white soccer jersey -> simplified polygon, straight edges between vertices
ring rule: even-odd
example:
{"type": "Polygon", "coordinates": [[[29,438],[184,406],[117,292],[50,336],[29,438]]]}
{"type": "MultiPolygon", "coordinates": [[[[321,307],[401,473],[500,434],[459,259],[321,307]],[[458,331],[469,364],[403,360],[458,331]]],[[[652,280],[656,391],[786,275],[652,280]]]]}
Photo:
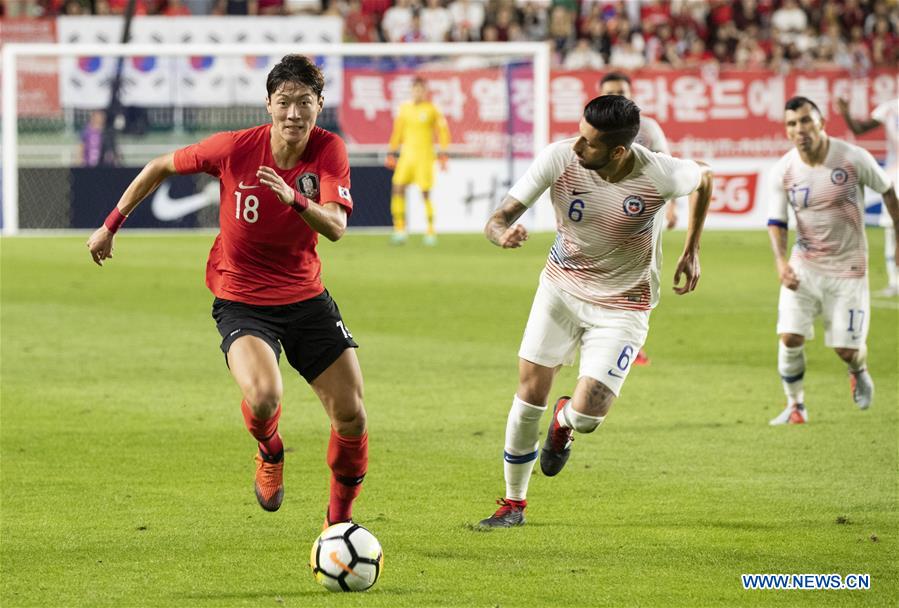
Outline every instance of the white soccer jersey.
{"type": "Polygon", "coordinates": [[[899,99],[893,99],[893,100],[883,103],[876,107],[872,113],[871,118],[883,124],[886,132],[887,148],[887,154],[886,165],[892,173],[891,178],[896,179],[895,173],[899,168],[899,133],[899,99]]]}
{"type": "Polygon", "coordinates": [[[652,152],[639,144],[631,147],[636,159],[632,173],[617,183],[606,182],[596,171],[585,169],[580,165],[572,148],[576,137],[549,145],[510,191],[509,195],[529,207],[549,188],[557,225],[557,238],[550,251],[543,276],[563,290],[585,301],[611,308],[637,310],[651,309],[658,303],[661,248],[659,236],[663,223],[656,216],[667,200],[690,193],[699,186],[702,171],[697,163],[652,152]]]}
{"type": "Polygon", "coordinates": [[[640,128],[634,142],[654,152],[659,152],[670,155],[671,153],[667,140],[661,127],[653,118],[641,116],[640,121],[640,128]]]}
{"type": "Polygon", "coordinates": [[[823,163],[813,167],[803,162],[797,149],[793,148],[780,159],[772,170],[769,186],[769,223],[787,227],[789,205],[793,210],[796,218],[797,240],[792,256],[799,258],[809,267],[823,274],[839,277],[863,277],[867,270],[867,244],[864,228],[864,185],[884,194],[892,185],[891,180],[871,155],[861,147],[830,137],[828,153],[823,163]]]}

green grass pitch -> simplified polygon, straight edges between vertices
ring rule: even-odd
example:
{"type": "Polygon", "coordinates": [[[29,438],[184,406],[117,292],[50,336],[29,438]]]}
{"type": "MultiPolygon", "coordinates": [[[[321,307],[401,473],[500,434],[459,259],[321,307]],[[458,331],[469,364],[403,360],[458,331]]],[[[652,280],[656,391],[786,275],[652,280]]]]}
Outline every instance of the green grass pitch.
{"type": "MultiPolygon", "coordinates": [[[[397,249],[383,236],[351,233],[337,244],[321,244],[326,283],[360,345],[371,437],[370,471],[354,514],[385,546],[385,569],[379,585],[366,594],[337,596],[317,587],[306,567],[310,545],[320,530],[327,497],[327,419],[305,382],[282,361],[285,385],[282,431],[287,447],[284,506],[274,515],[257,507],[252,488],[254,444],[242,425],[239,393],[223,362],[203,275],[211,235],[141,237],[126,230],[118,239],[115,258],[100,269],[91,263],[82,237],[2,239],[2,337],[0,603],[5,607],[219,606],[512,607],[587,606],[895,606],[899,601],[899,519],[897,515],[897,300],[873,299],[869,364],[878,389],[872,410],[860,413],[852,403],[845,368],[820,337],[809,344],[806,391],[811,423],[805,427],[769,428],[766,422],[784,406],[776,365],[776,278],[765,232],[709,232],[704,235],[700,289],[682,298],[671,292],[671,277],[684,233],[666,233],[663,300],[652,316],[647,348],[653,364],[634,369],[603,428],[577,438],[567,470],[552,480],[535,473],[530,489],[529,524],[519,529],[478,533],[470,525],[491,513],[503,491],[501,458],[506,415],[517,381],[517,348],[552,234],[535,235],[520,251],[500,251],[478,235],[442,236],[438,248],[424,248],[418,238],[397,249]],[[743,591],[740,573],[870,573],[869,591],[743,591]]],[[[871,230],[872,290],[883,285],[882,232],[871,230]]],[[[571,391],[576,374],[571,367],[560,374],[554,395],[571,391]]]]}

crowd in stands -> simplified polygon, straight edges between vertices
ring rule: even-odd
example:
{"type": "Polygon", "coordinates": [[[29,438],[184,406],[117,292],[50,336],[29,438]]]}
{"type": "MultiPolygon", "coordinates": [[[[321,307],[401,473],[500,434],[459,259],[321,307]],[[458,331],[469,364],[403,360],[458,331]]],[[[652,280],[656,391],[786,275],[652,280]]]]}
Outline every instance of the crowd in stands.
{"type": "MultiPolygon", "coordinates": [[[[899,0],[136,0],[136,14],[163,15],[254,15],[315,14],[338,15],[344,19],[347,42],[548,41],[553,47],[556,66],[571,69],[598,68],[634,69],[642,67],[691,68],[711,63],[746,68],[800,69],[839,68],[862,74],[874,67],[895,67],[899,64],[899,0]]],[[[38,16],[123,13],[129,0],[8,0],[7,16],[38,16]]]]}

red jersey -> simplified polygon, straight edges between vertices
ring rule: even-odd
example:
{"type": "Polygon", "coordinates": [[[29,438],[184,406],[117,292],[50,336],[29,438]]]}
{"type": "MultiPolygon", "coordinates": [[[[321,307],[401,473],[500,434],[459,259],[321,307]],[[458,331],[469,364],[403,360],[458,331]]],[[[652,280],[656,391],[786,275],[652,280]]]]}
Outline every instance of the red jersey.
{"type": "Polygon", "coordinates": [[[306,300],[320,294],[324,289],[320,279],[321,265],[316,249],[318,234],[291,208],[281,203],[276,194],[259,182],[256,173],[261,164],[270,167],[288,183],[316,204],[334,202],[345,206],[348,216],[352,209],[348,160],[344,142],[336,135],[318,127],[312,130],[304,152],[296,167],[285,171],[276,166],[270,144],[271,124],[240,131],[223,132],[174,152],[175,170],[181,174],[204,172],[220,179],[220,230],[209,254],[206,273],[206,284],[217,297],[253,305],[281,305],[306,300]]]}

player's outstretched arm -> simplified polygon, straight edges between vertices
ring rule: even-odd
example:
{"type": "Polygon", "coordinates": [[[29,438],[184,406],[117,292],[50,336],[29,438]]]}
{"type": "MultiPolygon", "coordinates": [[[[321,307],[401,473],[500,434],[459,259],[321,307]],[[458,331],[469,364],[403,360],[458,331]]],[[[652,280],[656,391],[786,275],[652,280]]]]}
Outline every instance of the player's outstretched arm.
{"type": "Polygon", "coordinates": [[[486,224],[484,232],[488,240],[503,248],[519,248],[528,238],[528,232],[522,224],[514,224],[528,208],[513,197],[507,195],[504,199],[501,207],[494,212],[486,224]]]}
{"type": "Polygon", "coordinates": [[[847,125],[855,135],[861,135],[875,129],[880,126],[880,122],[873,119],[869,119],[861,122],[850,115],[848,101],[844,98],[837,98],[837,104],[838,110],[844,119],[847,125]]]}
{"type": "Polygon", "coordinates": [[[118,229],[132,211],[168,177],[176,173],[174,162],[174,153],[168,153],[150,161],[134,179],[123,194],[115,207],[101,226],[91,235],[86,244],[93,260],[97,265],[102,266],[103,260],[113,257],[114,236],[118,229]]]}
{"type": "Polygon", "coordinates": [[[324,201],[320,204],[313,204],[301,194],[283,180],[272,168],[265,166],[260,166],[256,173],[262,184],[270,188],[282,203],[293,208],[312,229],[332,241],[338,241],[345,232],[347,224],[347,215],[346,210],[340,203],[329,201],[324,201]]]}
{"type": "MultiPolygon", "coordinates": [[[[897,196],[895,186],[883,194],[883,202],[891,218],[897,234],[899,234],[899,199],[897,196]]],[[[894,259],[898,268],[899,266],[899,240],[896,240],[896,249],[894,253],[894,259]]]]}
{"type": "Polygon", "coordinates": [[[700,269],[699,254],[701,234],[710,203],[713,187],[713,175],[711,169],[704,163],[696,161],[701,166],[702,172],[698,188],[690,195],[688,225],[683,253],[678,261],[674,277],[674,290],[678,295],[683,295],[696,289],[700,276],[700,269]],[[680,285],[682,275],[684,279],[684,284],[680,285]]]}

